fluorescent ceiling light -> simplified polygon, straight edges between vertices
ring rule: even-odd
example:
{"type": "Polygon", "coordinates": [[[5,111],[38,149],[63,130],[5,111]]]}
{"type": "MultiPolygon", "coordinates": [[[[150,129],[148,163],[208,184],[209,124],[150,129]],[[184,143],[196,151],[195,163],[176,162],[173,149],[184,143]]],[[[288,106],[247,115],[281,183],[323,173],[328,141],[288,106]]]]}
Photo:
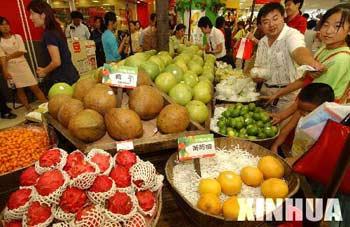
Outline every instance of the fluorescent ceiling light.
{"type": "Polygon", "coordinates": [[[99,0],[94,0],[91,2],[98,3],[99,3],[99,0]]]}

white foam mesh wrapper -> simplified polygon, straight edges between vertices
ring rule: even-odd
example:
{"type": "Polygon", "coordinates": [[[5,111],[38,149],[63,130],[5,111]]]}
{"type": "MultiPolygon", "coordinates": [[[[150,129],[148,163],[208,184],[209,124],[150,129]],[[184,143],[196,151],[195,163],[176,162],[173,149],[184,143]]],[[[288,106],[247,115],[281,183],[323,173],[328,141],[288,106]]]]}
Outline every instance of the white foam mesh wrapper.
{"type": "Polygon", "coordinates": [[[55,210],[54,208],[54,218],[60,221],[67,222],[68,222],[74,219],[76,214],[72,213],[68,213],[63,210],[58,206],[57,206],[55,210]]]}
{"type": "Polygon", "coordinates": [[[70,180],[68,175],[65,171],[61,171],[62,174],[64,179],[64,183],[56,190],[50,194],[46,196],[43,196],[38,193],[35,193],[35,200],[40,202],[42,204],[46,204],[44,205],[50,206],[53,204],[58,205],[62,194],[66,189],[69,184],[70,180]]]}
{"type": "Polygon", "coordinates": [[[103,172],[102,173],[100,169],[100,174],[105,175],[109,175],[114,166],[114,162],[115,164],[113,157],[107,152],[101,149],[91,149],[88,154],[87,157],[88,160],[92,162],[92,158],[93,158],[95,154],[100,154],[105,155],[109,157],[109,165],[108,169],[103,172]]]}
{"type": "Polygon", "coordinates": [[[158,175],[157,175],[152,188],[150,190],[154,192],[157,191],[158,191],[162,188],[164,179],[164,176],[160,174],[158,175]]]}
{"type": "MultiPolygon", "coordinates": [[[[54,208],[52,206],[51,209],[51,216],[43,223],[42,223],[32,226],[29,227],[45,227],[51,226],[49,225],[53,222],[54,218],[53,213],[54,208]]],[[[22,223],[22,227],[28,227],[30,226],[27,223],[27,215],[25,215],[27,214],[23,215],[22,223]]]]}
{"type": "Polygon", "coordinates": [[[105,221],[104,226],[105,227],[123,227],[123,224],[119,222],[117,222],[105,221]]]}
{"type": "Polygon", "coordinates": [[[88,161],[87,162],[95,168],[95,172],[90,172],[81,174],[75,178],[71,179],[70,186],[78,188],[82,190],[85,190],[91,187],[98,174],[100,171],[98,165],[92,162],[88,161]]]}
{"type": "Polygon", "coordinates": [[[147,162],[141,161],[139,162],[138,162],[130,169],[130,173],[132,177],[132,182],[133,186],[139,190],[145,190],[150,189],[154,186],[154,182],[156,177],[156,170],[152,163],[148,161],[147,162]],[[139,180],[143,182],[141,186],[142,187],[138,187],[134,182],[139,180]]]}
{"type": "Polygon", "coordinates": [[[33,187],[22,187],[19,189],[24,189],[26,188],[31,189],[31,193],[29,197],[29,199],[24,205],[19,207],[15,209],[11,209],[11,210],[6,206],[4,210],[4,217],[5,221],[13,220],[17,220],[21,219],[28,209],[30,204],[33,199],[35,192],[33,187]]]}
{"type": "Polygon", "coordinates": [[[145,227],[147,226],[145,218],[139,213],[136,213],[126,224],[125,226],[128,227],[145,227]]]}
{"type": "Polygon", "coordinates": [[[128,194],[128,195],[131,199],[133,206],[129,214],[124,215],[120,214],[116,214],[112,212],[107,209],[105,209],[105,215],[107,218],[107,220],[111,221],[114,223],[124,223],[124,224],[132,217],[137,213],[138,202],[136,196],[133,194],[128,194]]]}
{"type": "Polygon", "coordinates": [[[155,202],[152,208],[153,209],[151,209],[147,211],[143,210],[141,206],[139,204],[138,202],[137,208],[138,206],[138,210],[142,215],[147,216],[148,216],[152,217],[155,213],[157,206],[157,198],[155,198],[155,202]]]}
{"type": "Polygon", "coordinates": [[[69,227],[74,226],[69,223],[65,222],[58,222],[60,223],[56,223],[51,226],[54,227],[69,227]]]}
{"type": "Polygon", "coordinates": [[[67,153],[65,150],[57,148],[53,148],[59,150],[61,154],[61,157],[60,162],[52,166],[48,167],[41,167],[39,161],[35,162],[35,169],[37,173],[41,175],[42,174],[48,171],[55,169],[63,170],[63,169],[66,164],[68,154],[67,153]]]}
{"type": "Polygon", "coordinates": [[[87,212],[86,213],[81,220],[77,221],[76,219],[74,226],[77,227],[91,227],[89,226],[98,227],[102,227],[104,226],[105,218],[103,214],[103,210],[100,206],[96,205],[93,209],[87,212]]]}
{"type": "Polygon", "coordinates": [[[103,208],[105,205],[106,200],[110,198],[116,193],[117,189],[115,183],[113,179],[109,177],[110,178],[112,182],[112,186],[109,191],[105,192],[95,192],[87,191],[87,196],[91,202],[97,205],[101,205],[103,208]]]}

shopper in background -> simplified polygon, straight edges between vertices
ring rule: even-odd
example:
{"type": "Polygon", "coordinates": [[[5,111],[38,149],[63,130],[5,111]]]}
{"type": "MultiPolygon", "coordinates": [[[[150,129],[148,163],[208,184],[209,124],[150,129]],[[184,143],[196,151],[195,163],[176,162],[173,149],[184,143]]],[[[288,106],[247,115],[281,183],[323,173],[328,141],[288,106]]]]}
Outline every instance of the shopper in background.
{"type": "Polygon", "coordinates": [[[65,33],[67,38],[77,38],[80,40],[88,40],[90,37],[90,33],[88,28],[85,24],[81,23],[83,22],[83,14],[78,11],[74,11],[70,14],[72,22],[72,23],[67,26],[65,33]]]}
{"type": "Polygon", "coordinates": [[[142,29],[139,21],[137,20],[135,21],[136,25],[136,30],[140,32],[140,36],[141,35],[142,29]]]}
{"type": "MultiPolygon", "coordinates": [[[[12,113],[10,108],[8,107],[6,103],[6,99],[2,89],[0,89],[0,117],[4,119],[13,119],[17,117],[18,116],[12,113]]],[[[3,56],[1,57],[0,58],[0,64],[5,81],[6,80],[12,79],[12,77],[8,71],[7,68],[7,63],[5,55],[5,54],[0,48],[0,56],[3,56]]]]}
{"type": "Polygon", "coordinates": [[[54,84],[59,82],[63,82],[67,83],[71,85],[75,83],[79,78],[78,72],[72,62],[71,58],[71,54],[68,47],[67,42],[65,35],[57,21],[56,21],[54,16],[54,12],[50,5],[44,1],[34,0],[29,3],[28,8],[30,12],[30,18],[33,23],[35,27],[39,27],[44,29],[42,41],[44,48],[44,54],[47,55],[48,63],[45,67],[38,67],[36,71],[39,77],[44,77],[45,83],[48,89],[54,84]]]}
{"type": "Polygon", "coordinates": [[[183,24],[177,24],[174,29],[173,35],[169,38],[169,41],[174,48],[175,51],[178,51],[180,44],[183,44],[188,45],[189,43],[185,37],[185,32],[186,26],[183,24]]]}
{"type": "Polygon", "coordinates": [[[118,43],[116,36],[114,34],[115,29],[115,25],[117,21],[116,14],[113,12],[107,12],[104,17],[104,22],[107,29],[106,29],[102,35],[102,42],[106,60],[107,63],[116,62],[120,60],[121,60],[121,54],[124,50],[126,48],[129,37],[127,35],[123,37],[122,41],[121,42],[119,46],[118,43]]]}
{"type": "Polygon", "coordinates": [[[156,29],[157,21],[157,16],[154,12],[150,17],[150,22],[149,26],[142,31],[140,40],[140,44],[144,52],[145,51],[151,50],[153,49],[157,49],[157,27],[156,29]]]}
{"type": "Polygon", "coordinates": [[[135,21],[131,21],[130,23],[130,27],[131,39],[132,49],[133,53],[141,52],[142,50],[140,43],[140,39],[141,33],[138,29],[137,26],[137,22],[135,21]]]}
{"type": "MultiPolygon", "coordinates": [[[[304,36],[300,32],[295,29],[291,28],[284,24],[284,9],[282,5],[278,3],[270,3],[263,6],[260,10],[257,19],[258,23],[261,27],[265,35],[259,42],[258,47],[257,54],[254,67],[251,71],[254,81],[258,83],[263,83],[261,91],[262,95],[269,95],[273,94],[279,89],[284,87],[298,79],[295,63],[302,65],[309,65],[313,67],[318,71],[326,70],[324,66],[314,59],[311,53],[305,46],[304,36]]],[[[296,93],[292,93],[277,102],[277,109],[281,110],[296,98],[296,93]]]]}
{"type": "Polygon", "coordinates": [[[304,34],[307,28],[307,19],[301,15],[301,11],[300,11],[303,5],[304,0],[285,0],[285,7],[287,18],[286,17],[286,22],[288,26],[294,28],[298,30],[303,34],[304,34]]]}
{"type": "MultiPolygon", "coordinates": [[[[337,102],[342,103],[346,103],[350,98],[350,47],[349,49],[350,41],[350,4],[340,4],[327,11],[320,22],[320,38],[325,45],[319,49],[315,56],[316,59],[327,66],[327,70],[321,74],[308,74],[284,88],[276,91],[276,93],[269,97],[269,103],[294,91],[303,87],[307,84],[312,82],[319,83],[324,83],[330,85],[334,91],[337,102]]],[[[293,113],[294,113],[297,107],[295,103],[284,111],[274,116],[277,123],[285,119],[293,113]]]]}
{"type": "Polygon", "coordinates": [[[221,31],[222,31],[222,32],[225,36],[225,28],[224,30],[225,24],[225,20],[223,16],[220,16],[216,18],[215,27],[221,31]]]}
{"type": "Polygon", "coordinates": [[[307,22],[307,29],[304,34],[305,38],[306,47],[311,51],[314,49],[312,47],[317,38],[317,31],[315,29],[317,25],[317,21],[315,20],[311,20],[307,22]]]}
{"type": "Polygon", "coordinates": [[[238,41],[243,38],[247,35],[245,28],[245,24],[244,21],[239,21],[237,24],[237,28],[234,32],[234,35],[232,40],[233,42],[233,46],[234,48],[238,48],[237,45],[238,41]]]}
{"type": "Polygon", "coordinates": [[[226,54],[225,39],[224,34],[220,30],[215,27],[213,27],[212,23],[208,17],[204,16],[205,17],[201,17],[198,23],[198,26],[201,30],[207,37],[207,44],[205,49],[206,53],[213,54],[214,54],[217,60],[227,62],[226,54]]]}
{"type": "Polygon", "coordinates": [[[13,82],[16,88],[17,95],[20,101],[25,107],[27,110],[31,110],[31,107],[28,101],[24,88],[29,87],[30,89],[39,101],[43,102],[47,101],[44,94],[38,86],[38,83],[30,68],[28,63],[24,56],[26,52],[25,46],[21,36],[17,34],[11,34],[11,31],[9,23],[7,19],[3,17],[0,17],[0,48],[4,54],[5,60],[7,64],[7,69],[11,76],[11,82],[13,82]]]}
{"type": "Polygon", "coordinates": [[[103,18],[101,17],[95,17],[94,20],[94,27],[91,33],[90,39],[93,40],[94,40],[96,48],[96,55],[97,65],[98,67],[103,66],[103,65],[105,62],[105,57],[102,42],[102,35],[105,30],[106,30],[104,25],[103,18]]]}

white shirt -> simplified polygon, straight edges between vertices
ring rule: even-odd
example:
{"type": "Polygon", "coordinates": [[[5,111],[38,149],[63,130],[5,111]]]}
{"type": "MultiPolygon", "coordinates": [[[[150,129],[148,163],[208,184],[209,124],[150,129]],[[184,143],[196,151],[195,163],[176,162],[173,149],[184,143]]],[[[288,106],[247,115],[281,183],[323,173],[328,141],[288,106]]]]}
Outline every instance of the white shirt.
{"type": "Polygon", "coordinates": [[[219,44],[222,44],[223,47],[221,52],[216,54],[215,55],[215,56],[217,59],[226,56],[225,39],[224,34],[220,30],[215,27],[212,27],[210,34],[208,35],[207,36],[208,43],[211,51],[215,50],[219,44]]]}
{"type": "Polygon", "coordinates": [[[82,23],[81,22],[79,26],[76,26],[72,23],[68,25],[66,29],[65,34],[67,38],[72,38],[71,36],[75,37],[73,38],[77,38],[80,40],[88,40],[90,37],[90,33],[88,27],[82,23]],[[74,30],[73,28],[74,26],[74,30]]]}
{"type": "Polygon", "coordinates": [[[266,84],[271,85],[278,85],[282,86],[287,85],[293,82],[299,78],[297,74],[296,65],[292,57],[293,51],[300,47],[305,47],[304,35],[297,30],[288,26],[285,24],[282,31],[276,41],[270,46],[268,44],[268,39],[266,35],[259,41],[256,59],[255,63],[254,68],[262,68],[269,74],[270,78],[266,82],[266,84]]]}

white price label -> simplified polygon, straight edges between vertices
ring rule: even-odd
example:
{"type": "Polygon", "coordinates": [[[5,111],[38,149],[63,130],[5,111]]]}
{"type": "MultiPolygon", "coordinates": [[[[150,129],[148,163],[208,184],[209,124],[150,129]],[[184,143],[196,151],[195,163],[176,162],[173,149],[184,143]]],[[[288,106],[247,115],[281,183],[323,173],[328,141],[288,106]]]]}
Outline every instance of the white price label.
{"type": "Polygon", "coordinates": [[[109,74],[107,79],[103,82],[109,84],[110,86],[126,88],[135,88],[137,87],[138,71],[137,67],[133,67],[121,66],[114,72],[109,74]]]}
{"type": "Polygon", "coordinates": [[[117,151],[122,150],[133,150],[134,148],[134,146],[133,141],[121,141],[123,142],[118,142],[116,143],[116,147],[117,151]]]}

